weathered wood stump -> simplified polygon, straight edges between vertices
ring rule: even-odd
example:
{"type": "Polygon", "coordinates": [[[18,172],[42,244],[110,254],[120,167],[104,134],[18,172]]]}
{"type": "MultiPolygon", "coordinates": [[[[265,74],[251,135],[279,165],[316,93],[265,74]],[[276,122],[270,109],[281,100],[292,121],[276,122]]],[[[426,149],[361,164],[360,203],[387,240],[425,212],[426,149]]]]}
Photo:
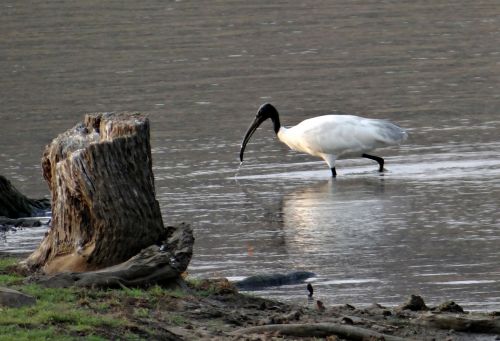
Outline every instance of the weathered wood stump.
{"type": "Polygon", "coordinates": [[[47,199],[30,199],[21,193],[12,185],[10,181],[3,176],[0,175],[0,216],[11,218],[15,218],[28,217],[36,215],[40,212],[50,209],[50,201],[47,199]]]}
{"type": "Polygon", "coordinates": [[[41,269],[46,273],[66,271],[80,272],[94,270],[118,264],[127,260],[152,244],[161,244],[170,233],[163,225],[159,204],[155,198],[154,182],[149,134],[149,120],[141,114],[121,113],[99,113],[86,115],[85,120],[57,137],[45,148],[42,159],[43,175],[47,182],[52,194],[52,227],[37,249],[23,263],[31,270],[41,269]]]}
{"type": "Polygon", "coordinates": [[[181,224],[177,226],[172,226],[168,228],[169,234],[163,245],[152,245],[144,249],[128,260],[122,263],[99,270],[86,272],[65,272],[42,276],[34,279],[38,283],[45,286],[58,288],[71,286],[99,288],[110,288],[123,286],[146,287],[156,284],[169,284],[179,278],[179,275],[186,270],[191,259],[194,240],[191,229],[187,224],[181,224]]]}

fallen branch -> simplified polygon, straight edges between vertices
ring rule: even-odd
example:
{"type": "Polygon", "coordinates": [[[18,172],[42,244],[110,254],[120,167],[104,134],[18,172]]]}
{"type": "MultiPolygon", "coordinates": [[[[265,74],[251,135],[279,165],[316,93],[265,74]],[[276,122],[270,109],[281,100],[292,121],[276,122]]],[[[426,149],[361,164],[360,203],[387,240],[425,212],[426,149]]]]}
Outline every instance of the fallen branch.
{"type": "Polygon", "coordinates": [[[162,246],[154,245],[147,247],[135,256],[124,262],[117,265],[94,271],[84,272],[64,272],[51,275],[43,275],[33,280],[44,286],[51,287],[68,287],[72,286],[101,288],[132,287],[145,287],[157,284],[166,284],[174,282],[179,278],[180,274],[186,270],[192,255],[192,251],[194,240],[192,230],[190,226],[186,224],[179,224],[181,225],[168,227],[170,234],[162,246]]]}
{"type": "Polygon", "coordinates": [[[399,341],[408,340],[408,338],[402,338],[377,332],[371,330],[353,326],[330,323],[320,323],[318,324],[278,324],[258,326],[241,329],[233,333],[236,336],[266,333],[277,333],[284,335],[298,337],[326,337],[331,335],[335,335],[348,340],[362,340],[374,338],[389,341],[399,341]]]}
{"type": "Polygon", "coordinates": [[[494,318],[474,317],[467,317],[463,315],[443,314],[427,314],[421,316],[417,319],[413,320],[412,323],[435,328],[447,330],[451,329],[462,332],[479,333],[486,333],[495,334],[500,333],[500,320],[498,317],[494,318]]]}

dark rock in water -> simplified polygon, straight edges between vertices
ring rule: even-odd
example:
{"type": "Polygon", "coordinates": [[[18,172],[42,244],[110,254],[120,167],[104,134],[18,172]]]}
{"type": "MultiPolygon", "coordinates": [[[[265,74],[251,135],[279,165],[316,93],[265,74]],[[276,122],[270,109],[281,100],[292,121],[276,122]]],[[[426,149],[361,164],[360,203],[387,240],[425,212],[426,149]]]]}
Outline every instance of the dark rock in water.
{"type": "Polygon", "coordinates": [[[401,310],[406,310],[417,311],[428,310],[428,307],[426,306],[424,301],[422,297],[417,295],[411,295],[408,300],[408,301],[403,304],[398,308],[401,310]]]}
{"type": "Polygon", "coordinates": [[[4,177],[0,175],[0,216],[12,218],[28,217],[38,215],[43,212],[50,210],[50,200],[45,198],[41,199],[32,199],[28,198],[18,191],[11,183],[11,182],[4,177]]]}
{"type": "Polygon", "coordinates": [[[38,227],[42,226],[42,224],[40,220],[36,219],[24,219],[22,218],[17,220],[20,222],[14,226],[19,227],[38,227]]]}
{"type": "Polygon", "coordinates": [[[13,226],[8,224],[4,224],[0,223],[0,233],[5,232],[11,231],[15,231],[16,230],[13,226]]]}
{"type": "Polygon", "coordinates": [[[0,231],[6,232],[5,231],[15,230],[14,227],[38,227],[42,226],[42,222],[39,219],[30,217],[26,218],[19,218],[13,219],[4,217],[0,217],[0,231]]]}
{"type": "Polygon", "coordinates": [[[235,284],[239,289],[248,290],[260,290],[267,287],[276,286],[295,284],[302,283],[307,279],[315,276],[315,274],[311,272],[303,271],[297,271],[286,274],[263,274],[259,275],[251,276],[243,280],[236,282],[235,284]]]}
{"type": "Polygon", "coordinates": [[[442,312],[462,313],[464,313],[464,312],[463,308],[459,305],[452,301],[448,301],[441,304],[437,307],[436,306],[435,311],[442,312]]]}

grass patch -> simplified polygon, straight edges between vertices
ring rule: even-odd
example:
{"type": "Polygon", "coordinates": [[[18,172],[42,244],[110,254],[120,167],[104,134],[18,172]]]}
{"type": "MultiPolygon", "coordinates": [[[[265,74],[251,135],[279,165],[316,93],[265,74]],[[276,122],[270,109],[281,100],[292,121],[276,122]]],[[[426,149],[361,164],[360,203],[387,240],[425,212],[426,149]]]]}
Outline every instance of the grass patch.
{"type": "Polygon", "coordinates": [[[134,298],[144,298],[148,295],[147,294],[144,290],[137,288],[124,288],[122,291],[124,295],[124,296],[134,298]]]}
{"type": "Polygon", "coordinates": [[[94,308],[100,312],[102,312],[104,313],[110,310],[112,306],[113,305],[109,302],[100,302],[96,304],[94,308]]]}
{"type": "Polygon", "coordinates": [[[83,326],[88,326],[89,328],[102,327],[118,327],[126,323],[122,320],[106,316],[99,316],[88,309],[77,308],[73,305],[68,304],[64,302],[60,303],[55,303],[42,301],[38,301],[36,305],[30,307],[16,308],[3,308],[1,312],[0,325],[4,326],[9,325],[14,325],[38,328],[49,325],[58,325],[65,324],[83,326]]]}
{"type": "Polygon", "coordinates": [[[19,261],[19,259],[12,257],[6,257],[4,258],[0,258],[0,273],[4,273],[10,270],[8,269],[16,265],[19,261]]]}
{"type": "Polygon", "coordinates": [[[177,298],[184,298],[188,296],[188,294],[185,290],[181,289],[167,289],[157,285],[154,286],[148,289],[147,293],[152,296],[158,298],[170,297],[177,298]]]}
{"type": "Polygon", "coordinates": [[[148,308],[144,308],[138,307],[140,308],[134,308],[133,313],[135,317],[140,318],[146,318],[150,317],[150,311],[148,308]]]}
{"type": "Polygon", "coordinates": [[[40,328],[30,328],[22,327],[15,325],[0,325],[0,341],[21,341],[44,340],[51,340],[55,339],[63,341],[66,340],[74,340],[74,337],[67,335],[60,334],[55,328],[51,327],[43,326],[40,328]]]}
{"type": "MultiPolygon", "coordinates": [[[[116,315],[108,313],[112,304],[120,305],[121,303],[115,292],[109,292],[76,288],[48,288],[35,284],[23,284],[25,277],[15,272],[15,266],[19,260],[15,258],[0,258],[0,286],[6,286],[37,298],[37,303],[33,306],[17,308],[10,308],[0,307],[0,341],[7,340],[46,340],[50,339],[65,340],[72,340],[83,337],[87,340],[108,340],[107,334],[109,330],[118,330],[117,336],[121,339],[126,334],[131,335],[126,328],[128,320],[116,315]],[[100,307],[100,309],[90,309],[91,305],[100,307]]],[[[138,290],[132,289],[127,291],[126,295],[139,297],[148,295],[138,290]]]]}
{"type": "Polygon", "coordinates": [[[170,324],[174,325],[179,326],[185,325],[187,321],[185,317],[181,315],[173,313],[172,313],[168,315],[167,320],[170,324]]]}
{"type": "Polygon", "coordinates": [[[17,275],[13,274],[0,274],[0,286],[10,286],[23,284],[22,283],[25,277],[17,275]]]}
{"type": "Polygon", "coordinates": [[[0,286],[6,286],[21,285],[25,277],[21,275],[16,272],[16,266],[19,261],[19,259],[11,257],[7,257],[3,258],[0,257],[0,286]]]}
{"type": "Polygon", "coordinates": [[[17,308],[8,308],[0,307],[0,340],[73,340],[77,339],[94,340],[121,339],[119,340],[160,339],[165,336],[164,324],[178,326],[183,326],[189,321],[187,317],[175,312],[178,306],[177,300],[196,301],[197,297],[208,296],[219,292],[226,287],[225,282],[214,285],[201,281],[194,284],[188,284],[189,290],[178,288],[167,288],[155,285],[147,289],[129,288],[103,290],[80,288],[48,288],[34,283],[24,284],[25,276],[16,270],[17,258],[0,258],[0,284],[35,297],[38,302],[33,306],[17,308]]]}
{"type": "Polygon", "coordinates": [[[27,294],[34,296],[39,300],[46,302],[57,303],[65,302],[66,303],[75,303],[81,297],[82,291],[74,288],[48,288],[41,286],[37,284],[29,284],[22,287],[22,291],[27,294]]]}

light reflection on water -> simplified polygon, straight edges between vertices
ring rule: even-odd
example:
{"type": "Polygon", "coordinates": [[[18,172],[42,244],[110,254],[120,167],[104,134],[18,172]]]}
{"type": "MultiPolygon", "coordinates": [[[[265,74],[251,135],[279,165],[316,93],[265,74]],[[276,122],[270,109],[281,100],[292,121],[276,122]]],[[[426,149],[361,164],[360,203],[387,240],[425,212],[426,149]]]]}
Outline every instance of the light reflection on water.
{"type": "MultiPolygon", "coordinates": [[[[238,163],[225,160],[222,166],[219,162],[201,161],[199,169],[172,162],[171,158],[162,158],[168,151],[160,147],[154,149],[157,194],[166,222],[189,221],[195,226],[196,249],[189,271],[193,276],[224,276],[235,278],[261,273],[301,270],[314,271],[318,276],[313,279],[316,295],[328,303],[342,303],[369,304],[375,301],[385,304],[398,304],[410,293],[422,294],[431,304],[443,298],[454,299],[470,309],[498,309],[500,305],[500,280],[498,243],[500,236],[497,200],[500,193],[500,161],[493,150],[500,145],[492,143],[478,147],[479,152],[450,153],[446,151],[386,157],[386,172],[379,175],[374,164],[363,160],[343,160],[339,165],[339,177],[333,180],[327,167],[320,161],[280,163],[275,156],[271,161],[267,155],[253,154],[254,159],[238,168],[238,163]]],[[[8,233],[0,243],[1,251],[31,251],[44,233],[44,228],[8,233]]],[[[303,284],[260,291],[261,295],[301,301],[306,294],[303,284]]],[[[225,150],[226,145],[212,145],[211,150],[225,150]]],[[[196,147],[197,141],[192,141],[193,150],[207,148],[206,144],[196,147]]],[[[190,144],[183,144],[184,148],[190,149],[190,144]]]]}
{"type": "MultiPolygon", "coordinates": [[[[496,249],[500,238],[497,204],[499,192],[500,164],[495,153],[487,151],[478,153],[438,153],[386,158],[388,171],[380,176],[371,164],[359,165],[349,159],[336,180],[329,179],[329,171],[321,161],[296,164],[263,164],[268,174],[241,175],[261,168],[240,169],[233,195],[239,198],[231,206],[238,209],[226,212],[241,229],[222,237],[226,240],[225,257],[235,268],[213,261],[209,252],[194,257],[192,272],[228,276],[242,275],[240,267],[243,263],[247,274],[300,269],[314,271],[319,275],[314,280],[316,291],[327,302],[354,302],[365,304],[377,301],[387,304],[398,304],[410,293],[422,293],[432,304],[443,298],[455,299],[471,309],[493,309],[498,307],[500,292],[500,272],[497,268],[500,252],[496,249]],[[471,303],[471,295],[486,296],[490,302],[479,305],[471,303]]],[[[272,297],[301,299],[305,294],[304,286],[290,286],[262,292],[272,297]]],[[[227,177],[225,192],[231,192],[233,178],[227,177]]],[[[199,238],[204,245],[205,232],[199,238]]],[[[228,200],[228,194],[219,199],[228,200]]]]}

